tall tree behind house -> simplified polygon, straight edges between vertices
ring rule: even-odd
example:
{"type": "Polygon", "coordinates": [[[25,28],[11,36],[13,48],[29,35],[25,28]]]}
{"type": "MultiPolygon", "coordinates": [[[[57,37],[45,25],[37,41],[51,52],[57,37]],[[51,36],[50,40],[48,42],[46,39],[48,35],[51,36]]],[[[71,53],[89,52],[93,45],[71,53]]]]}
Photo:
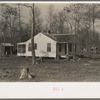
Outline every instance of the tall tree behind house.
{"type": "Polygon", "coordinates": [[[54,12],[54,6],[52,5],[51,4],[48,8],[48,16],[47,17],[48,27],[49,31],[48,29],[49,33],[51,33],[52,35],[53,31],[53,18],[55,10],[54,12]]]}
{"type": "Polygon", "coordinates": [[[19,32],[19,42],[21,42],[21,22],[20,9],[20,4],[18,4],[18,12],[19,24],[19,30],[18,28],[19,32]]]}
{"type": "MultiPolygon", "coordinates": [[[[97,15],[95,14],[97,11],[97,4],[70,4],[70,6],[68,5],[66,5],[67,9],[68,7],[71,12],[70,13],[70,20],[72,20],[71,23],[72,23],[72,27],[74,27],[74,32],[77,34],[78,38],[80,41],[82,45],[82,47],[88,50],[90,50],[90,49],[92,46],[92,44],[96,45],[96,40],[98,40],[96,36],[97,35],[92,35],[94,34],[99,34],[97,33],[96,33],[95,28],[95,20],[97,15]]],[[[100,9],[98,9],[99,10],[100,12],[100,9]]]]}
{"type": "Polygon", "coordinates": [[[66,18],[66,16],[65,12],[61,9],[62,10],[56,10],[54,7],[54,5],[50,5],[48,8],[47,17],[47,21],[44,26],[46,27],[44,27],[45,31],[49,32],[51,34],[64,34],[68,33],[69,29],[68,30],[69,25],[68,27],[68,22],[67,22],[65,16],[66,18]],[[67,24],[65,26],[65,21],[67,24]]]}
{"type": "MultiPolygon", "coordinates": [[[[8,21],[4,22],[5,23],[7,27],[6,26],[7,32],[7,36],[9,37],[9,41],[12,45],[14,40],[13,39],[13,38],[15,34],[14,34],[16,30],[13,29],[16,27],[17,19],[17,9],[10,6],[6,4],[1,4],[2,8],[3,9],[1,14],[3,17],[6,16],[6,20],[8,21]]],[[[10,49],[10,54],[12,54],[12,46],[10,49]]]]}

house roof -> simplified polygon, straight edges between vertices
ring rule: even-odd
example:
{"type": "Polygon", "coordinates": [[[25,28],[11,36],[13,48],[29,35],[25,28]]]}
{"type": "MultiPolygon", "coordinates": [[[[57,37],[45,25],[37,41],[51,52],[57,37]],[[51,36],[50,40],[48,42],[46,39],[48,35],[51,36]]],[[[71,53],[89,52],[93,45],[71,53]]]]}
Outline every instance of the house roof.
{"type": "Polygon", "coordinates": [[[56,41],[57,41],[56,37],[55,36],[48,33],[43,33],[43,34],[52,39],[56,41]]]}
{"type": "Polygon", "coordinates": [[[72,36],[71,35],[67,35],[63,34],[63,35],[58,34],[54,34],[54,36],[58,41],[59,42],[68,42],[72,36]]]}
{"type": "Polygon", "coordinates": [[[60,43],[79,43],[78,39],[75,34],[53,34],[43,33],[43,34],[56,41],[60,43]]]}
{"type": "Polygon", "coordinates": [[[22,42],[20,43],[16,43],[19,44],[26,44],[26,42],[22,42]]]}
{"type": "Polygon", "coordinates": [[[79,42],[75,34],[54,34],[54,37],[59,41],[57,42],[64,43],[79,43],[79,42]]]}
{"type": "Polygon", "coordinates": [[[9,46],[14,46],[10,43],[1,43],[2,45],[9,46]]]}
{"type": "MultiPolygon", "coordinates": [[[[41,33],[43,34],[55,41],[61,43],[79,43],[79,41],[76,35],[74,34],[53,34],[45,33],[41,33]]],[[[26,42],[18,43],[16,44],[25,44],[27,41],[26,42]]],[[[38,32],[37,36],[39,34],[38,32]]],[[[29,38],[28,42],[30,40],[29,38]]],[[[35,34],[35,36],[36,36],[36,35],[35,34]]]]}

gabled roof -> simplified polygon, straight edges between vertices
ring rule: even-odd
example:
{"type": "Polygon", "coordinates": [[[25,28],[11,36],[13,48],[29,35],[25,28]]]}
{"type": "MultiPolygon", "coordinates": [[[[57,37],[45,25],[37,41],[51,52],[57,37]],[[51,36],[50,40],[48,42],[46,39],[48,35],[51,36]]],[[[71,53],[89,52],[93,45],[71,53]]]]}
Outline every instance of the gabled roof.
{"type": "Polygon", "coordinates": [[[55,41],[57,41],[57,40],[54,35],[52,35],[48,33],[41,33],[52,39],[55,41]]]}
{"type": "Polygon", "coordinates": [[[72,36],[70,35],[69,35],[61,34],[63,35],[59,34],[54,34],[54,36],[58,41],[59,42],[68,42],[72,36]]]}
{"type": "Polygon", "coordinates": [[[53,34],[45,33],[41,33],[52,39],[60,43],[79,43],[78,39],[75,34],[53,34]]]}
{"type": "Polygon", "coordinates": [[[56,42],[63,43],[79,43],[79,41],[76,35],[74,34],[53,34],[45,33],[41,33],[52,39],[56,41],[56,42]]]}
{"type": "Polygon", "coordinates": [[[16,43],[19,44],[26,44],[26,42],[22,42],[20,43],[16,43]]]}
{"type": "MultiPolygon", "coordinates": [[[[44,33],[40,33],[43,34],[46,36],[59,43],[79,43],[79,41],[76,35],[74,34],[54,34],[44,33]]],[[[24,44],[28,41],[21,43],[17,43],[20,44],[24,44]]],[[[40,34],[39,32],[37,35],[40,34]]],[[[29,38],[28,42],[30,40],[29,38]]],[[[35,34],[35,36],[36,36],[36,35],[35,34]]]]}
{"type": "MultiPolygon", "coordinates": [[[[41,33],[36,34],[34,37],[38,35],[39,34],[43,34],[48,37],[57,42],[57,39],[52,35],[48,33],[43,33],[39,32],[41,33]]],[[[30,39],[25,42],[23,42],[23,44],[30,40],[32,39],[30,39]]],[[[16,44],[20,44],[22,43],[18,43],[16,44]]]]}

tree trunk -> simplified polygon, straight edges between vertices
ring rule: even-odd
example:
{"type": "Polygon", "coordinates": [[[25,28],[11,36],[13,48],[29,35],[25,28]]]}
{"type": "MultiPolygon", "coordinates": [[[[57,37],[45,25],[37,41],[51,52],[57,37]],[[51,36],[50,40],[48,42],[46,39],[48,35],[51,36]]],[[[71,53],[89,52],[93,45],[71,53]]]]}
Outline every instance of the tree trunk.
{"type": "Polygon", "coordinates": [[[21,27],[20,16],[20,4],[18,4],[19,14],[19,42],[21,42],[21,27]]]}
{"type": "Polygon", "coordinates": [[[95,46],[95,8],[93,4],[92,7],[93,5],[92,13],[92,17],[93,29],[93,46],[95,46]]]}
{"type": "Polygon", "coordinates": [[[4,42],[3,51],[3,61],[5,61],[5,31],[4,33],[4,38],[3,36],[4,41],[2,42],[4,42]]]}
{"type": "Polygon", "coordinates": [[[12,55],[12,35],[11,24],[11,15],[10,18],[10,36],[11,34],[10,41],[11,44],[10,49],[10,55],[12,55]]]}
{"type": "Polygon", "coordinates": [[[21,70],[21,74],[20,79],[28,78],[32,78],[32,77],[29,72],[29,68],[22,68],[21,70]]]}
{"type": "Polygon", "coordinates": [[[35,65],[36,63],[35,54],[34,41],[35,28],[35,19],[34,8],[34,4],[33,2],[32,12],[33,16],[32,20],[32,24],[31,37],[31,42],[32,54],[32,65],[35,65]]]}

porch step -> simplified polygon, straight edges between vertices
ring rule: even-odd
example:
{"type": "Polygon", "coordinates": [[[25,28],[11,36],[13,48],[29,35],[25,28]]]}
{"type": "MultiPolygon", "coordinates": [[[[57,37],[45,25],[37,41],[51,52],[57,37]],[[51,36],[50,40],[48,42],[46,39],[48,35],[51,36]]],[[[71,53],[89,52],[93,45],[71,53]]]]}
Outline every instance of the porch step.
{"type": "Polygon", "coordinates": [[[61,55],[61,58],[66,58],[66,55],[61,55]]]}

